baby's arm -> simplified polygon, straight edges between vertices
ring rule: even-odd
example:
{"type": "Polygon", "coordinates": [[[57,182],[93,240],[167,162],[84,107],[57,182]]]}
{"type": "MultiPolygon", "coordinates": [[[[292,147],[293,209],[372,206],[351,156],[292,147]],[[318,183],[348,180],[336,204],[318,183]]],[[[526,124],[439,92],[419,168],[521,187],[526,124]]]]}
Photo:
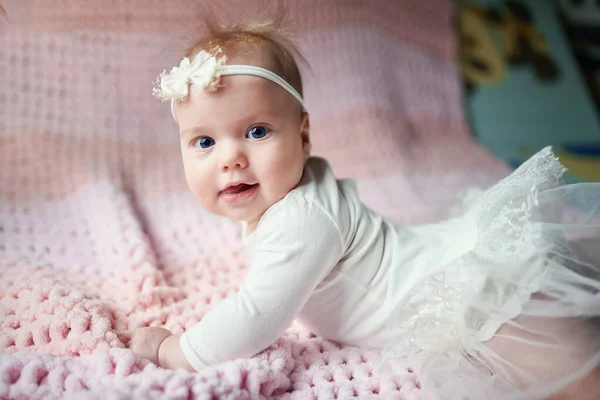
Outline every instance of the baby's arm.
{"type": "Polygon", "coordinates": [[[269,209],[262,219],[256,232],[256,243],[255,256],[248,273],[238,293],[224,300],[212,309],[195,325],[182,335],[173,335],[161,328],[142,328],[135,333],[130,346],[134,352],[166,368],[198,369],[228,360],[251,357],[269,346],[280,336],[296,317],[316,287],[339,261],[342,253],[342,240],[337,226],[330,216],[318,204],[307,202],[300,194],[293,193],[269,209]]]}
{"type": "Polygon", "coordinates": [[[263,217],[256,233],[256,254],[246,278],[237,294],[224,300],[207,313],[202,320],[182,335],[179,342],[183,353],[191,366],[197,370],[207,366],[233,359],[251,357],[275,342],[296,317],[316,287],[339,261],[342,253],[341,236],[333,220],[318,204],[309,203],[299,194],[293,193],[271,208],[263,217]]]}

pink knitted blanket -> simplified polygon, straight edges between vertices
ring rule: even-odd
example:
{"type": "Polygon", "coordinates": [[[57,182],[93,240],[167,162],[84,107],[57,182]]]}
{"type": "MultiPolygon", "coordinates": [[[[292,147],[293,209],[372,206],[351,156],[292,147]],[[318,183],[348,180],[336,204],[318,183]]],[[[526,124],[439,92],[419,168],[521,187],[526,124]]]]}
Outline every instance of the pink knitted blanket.
{"type": "MultiPolygon", "coordinates": [[[[312,335],[299,325],[292,326],[278,342],[252,359],[232,361],[194,374],[160,369],[134,357],[124,344],[136,326],[164,326],[177,334],[198,321],[210,307],[235,291],[246,270],[237,225],[205,213],[196,205],[185,185],[179,154],[177,130],[167,107],[151,97],[152,82],[163,69],[174,66],[188,41],[181,38],[197,30],[196,1],[96,0],[10,0],[2,2],[9,20],[0,20],[0,313],[0,398],[157,398],[240,399],[257,398],[324,399],[361,397],[417,399],[420,386],[409,365],[399,365],[394,376],[375,373],[379,353],[344,347],[312,335]]],[[[463,113],[456,67],[452,1],[443,0],[368,1],[364,0],[301,0],[285,2],[302,23],[297,40],[311,67],[305,74],[306,102],[310,112],[315,153],[329,158],[340,177],[356,177],[364,202],[400,223],[436,219],[435,209],[466,185],[485,185],[506,174],[507,168],[471,141],[463,113]]],[[[240,5],[232,8],[241,15],[249,9],[240,5]]]]}

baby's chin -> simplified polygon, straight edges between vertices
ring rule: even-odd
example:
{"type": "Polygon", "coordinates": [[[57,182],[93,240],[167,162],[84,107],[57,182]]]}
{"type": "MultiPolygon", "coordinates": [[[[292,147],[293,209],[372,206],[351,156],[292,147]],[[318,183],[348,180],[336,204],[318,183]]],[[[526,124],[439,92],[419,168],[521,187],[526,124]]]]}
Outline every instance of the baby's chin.
{"type": "Polygon", "coordinates": [[[253,200],[250,204],[240,205],[239,206],[218,202],[205,205],[200,202],[200,205],[209,212],[215,215],[226,218],[235,222],[251,224],[256,224],[270,207],[285,197],[285,193],[279,196],[271,196],[272,198],[266,198],[262,196],[253,200]]]}
{"type": "Polygon", "coordinates": [[[257,223],[265,212],[266,212],[267,208],[263,209],[255,210],[224,210],[217,214],[226,218],[239,223],[245,223],[249,225],[257,223]]]}

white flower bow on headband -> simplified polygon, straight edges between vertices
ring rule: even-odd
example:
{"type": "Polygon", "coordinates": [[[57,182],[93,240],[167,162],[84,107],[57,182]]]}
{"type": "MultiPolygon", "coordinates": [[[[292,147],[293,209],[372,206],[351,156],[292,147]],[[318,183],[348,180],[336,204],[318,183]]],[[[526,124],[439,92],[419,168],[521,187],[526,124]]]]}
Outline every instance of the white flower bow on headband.
{"type": "Polygon", "coordinates": [[[194,58],[192,62],[185,56],[178,67],[173,67],[170,72],[164,71],[159,77],[160,88],[155,88],[153,92],[155,96],[163,100],[181,100],[186,98],[189,93],[189,88],[191,84],[201,88],[207,88],[212,91],[216,89],[226,58],[224,55],[218,59],[205,51],[201,51],[194,58]]]}
{"type": "Polygon", "coordinates": [[[221,76],[226,75],[251,75],[266,79],[280,86],[297,99],[304,109],[304,103],[302,97],[295,88],[278,75],[264,68],[248,65],[225,65],[226,55],[218,58],[203,50],[196,55],[191,63],[186,56],[181,62],[179,67],[173,67],[170,72],[164,71],[158,78],[153,91],[154,96],[164,101],[171,100],[171,112],[176,121],[174,105],[175,101],[181,101],[188,97],[191,84],[212,91],[216,90],[221,76]]]}

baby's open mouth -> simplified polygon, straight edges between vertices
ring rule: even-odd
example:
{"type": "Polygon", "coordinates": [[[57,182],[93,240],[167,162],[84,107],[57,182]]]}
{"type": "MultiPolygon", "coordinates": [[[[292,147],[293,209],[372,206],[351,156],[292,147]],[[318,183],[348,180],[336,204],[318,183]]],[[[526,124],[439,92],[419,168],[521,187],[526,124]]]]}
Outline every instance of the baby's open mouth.
{"type": "Polygon", "coordinates": [[[228,195],[232,195],[241,193],[251,189],[255,187],[258,184],[250,184],[242,183],[237,185],[228,187],[228,188],[220,192],[223,194],[228,195]]]}

